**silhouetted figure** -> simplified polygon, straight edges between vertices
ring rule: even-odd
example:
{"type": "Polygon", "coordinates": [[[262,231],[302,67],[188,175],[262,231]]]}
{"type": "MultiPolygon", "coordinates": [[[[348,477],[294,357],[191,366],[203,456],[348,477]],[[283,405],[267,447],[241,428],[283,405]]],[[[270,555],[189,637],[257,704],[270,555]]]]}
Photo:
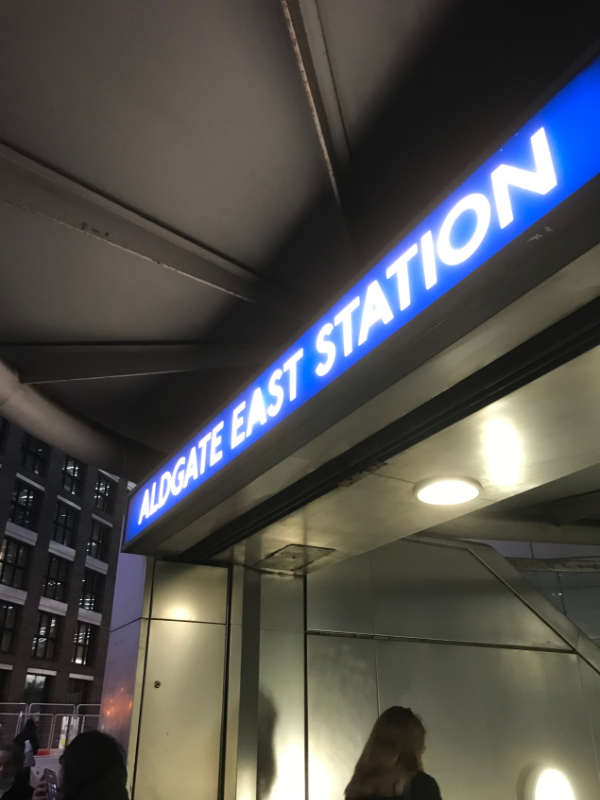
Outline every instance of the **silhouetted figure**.
{"type": "Polygon", "coordinates": [[[20,745],[24,750],[26,741],[30,742],[32,747],[33,755],[36,756],[39,749],[39,742],[37,734],[37,727],[35,721],[30,717],[26,722],[23,731],[16,736],[14,740],[15,744],[20,745]]]}
{"type": "Polygon", "coordinates": [[[420,719],[408,708],[395,706],[386,710],[377,720],[356,766],[352,778],[345,791],[346,800],[374,800],[378,798],[402,797],[406,800],[441,800],[440,791],[436,780],[423,771],[422,757],[425,750],[426,731],[420,719]]]}
{"type": "MultiPolygon", "coordinates": [[[[61,800],[129,800],[126,786],[127,776],[124,752],[118,743],[112,737],[98,731],[90,731],[78,735],[66,748],[61,758],[62,769],[59,778],[61,793],[61,800]]],[[[36,789],[33,796],[34,800],[47,800],[46,784],[42,782],[36,789]]]]}
{"type": "Polygon", "coordinates": [[[23,747],[16,744],[0,746],[0,797],[3,800],[31,800],[33,791],[25,774],[23,763],[23,747]]]}
{"type": "Polygon", "coordinates": [[[261,690],[259,696],[257,763],[257,800],[268,800],[277,776],[277,768],[274,747],[274,738],[277,719],[277,712],[272,699],[261,690]]]}

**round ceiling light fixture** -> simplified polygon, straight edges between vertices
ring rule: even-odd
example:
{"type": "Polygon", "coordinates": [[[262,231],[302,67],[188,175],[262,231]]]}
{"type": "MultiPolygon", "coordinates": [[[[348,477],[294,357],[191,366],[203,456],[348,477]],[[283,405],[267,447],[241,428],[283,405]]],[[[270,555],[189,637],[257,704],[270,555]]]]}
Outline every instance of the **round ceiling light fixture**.
{"type": "Polygon", "coordinates": [[[531,777],[530,784],[530,790],[528,793],[529,800],[574,800],[574,794],[570,783],[566,776],[561,771],[551,768],[543,768],[535,771],[531,777]]]}
{"type": "Polygon", "coordinates": [[[414,490],[415,496],[423,503],[434,505],[456,505],[468,502],[476,498],[481,490],[481,485],[474,479],[463,477],[438,477],[422,481],[415,485],[414,490]]]}

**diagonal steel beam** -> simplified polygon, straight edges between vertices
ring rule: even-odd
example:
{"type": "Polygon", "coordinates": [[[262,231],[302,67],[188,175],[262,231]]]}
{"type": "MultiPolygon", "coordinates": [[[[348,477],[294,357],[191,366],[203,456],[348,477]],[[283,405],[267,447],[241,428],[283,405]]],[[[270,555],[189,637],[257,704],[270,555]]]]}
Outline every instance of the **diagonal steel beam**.
{"type": "Polygon", "coordinates": [[[344,173],[348,172],[350,165],[350,150],[328,54],[316,0],[281,0],[282,7],[316,131],[336,199],[342,206],[341,187],[344,173]]]}
{"type": "Polygon", "coordinates": [[[276,355],[276,348],[270,345],[257,344],[184,343],[97,343],[21,344],[0,345],[3,360],[18,370],[22,384],[41,384],[107,378],[168,374],[195,371],[259,367],[276,355]]]}
{"type": "Polygon", "coordinates": [[[600,559],[596,557],[586,559],[582,558],[547,559],[533,558],[507,558],[507,561],[520,571],[566,572],[585,573],[596,573],[600,572],[600,559]]]}
{"type": "Polygon", "coordinates": [[[67,227],[81,235],[91,237],[102,242],[107,246],[124,250],[140,258],[210,287],[248,302],[268,307],[281,313],[303,317],[304,302],[289,292],[242,265],[149,219],[29,158],[0,143],[0,201],[17,207],[67,227]]]}

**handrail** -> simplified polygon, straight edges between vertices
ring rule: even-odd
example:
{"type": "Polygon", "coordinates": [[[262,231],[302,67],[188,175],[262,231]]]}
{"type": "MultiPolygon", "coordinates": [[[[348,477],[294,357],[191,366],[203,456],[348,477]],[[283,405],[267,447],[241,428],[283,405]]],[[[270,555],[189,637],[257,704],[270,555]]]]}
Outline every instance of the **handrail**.
{"type": "Polygon", "coordinates": [[[80,709],[83,708],[96,708],[100,711],[101,704],[99,703],[95,704],[87,703],[82,703],[78,705],[77,706],[75,710],[75,714],[80,715],[81,713],[80,709]]]}
{"type": "MultiPolygon", "coordinates": [[[[67,703],[31,703],[28,707],[28,711],[30,715],[33,713],[40,713],[36,711],[34,712],[31,710],[35,707],[39,708],[46,707],[67,708],[72,710],[68,713],[75,713],[75,705],[67,703]]],[[[49,713],[48,711],[44,713],[49,713]]]]}

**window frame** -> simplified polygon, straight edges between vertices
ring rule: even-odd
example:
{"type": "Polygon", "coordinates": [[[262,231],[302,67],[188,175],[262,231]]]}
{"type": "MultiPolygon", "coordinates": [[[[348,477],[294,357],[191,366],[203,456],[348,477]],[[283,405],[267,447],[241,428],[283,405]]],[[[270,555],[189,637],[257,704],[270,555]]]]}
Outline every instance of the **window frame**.
{"type": "Polygon", "coordinates": [[[10,424],[6,418],[0,416],[0,453],[4,453],[10,427],[10,424]]]}
{"type": "Polygon", "coordinates": [[[85,484],[86,476],[86,465],[77,459],[69,455],[65,455],[62,470],[63,479],[62,482],[63,489],[68,493],[74,496],[82,496],[85,484]],[[75,473],[68,470],[70,465],[78,470],[75,473]]]}
{"type": "Polygon", "coordinates": [[[23,441],[21,450],[22,456],[21,463],[24,468],[37,475],[43,477],[47,476],[51,453],[51,448],[46,443],[30,434],[25,434],[23,441]]]}
{"type": "Polygon", "coordinates": [[[80,520],[80,511],[76,508],[64,502],[57,498],[57,502],[53,524],[52,540],[67,547],[74,547],[80,520]],[[63,522],[59,519],[59,515],[62,511],[66,511],[67,521],[71,516],[74,520],[71,526],[68,522],[63,522]]]}
{"type": "Polygon", "coordinates": [[[95,657],[95,653],[97,632],[97,627],[89,623],[78,620],[73,642],[73,651],[71,663],[80,666],[92,666],[95,657]]]}
{"type": "Polygon", "coordinates": [[[50,690],[53,676],[36,674],[37,673],[27,673],[26,677],[23,697],[26,703],[28,701],[33,705],[38,705],[43,703],[47,703],[50,695],[50,690]],[[27,684],[30,680],[34,685],[38,680],[43,681],[43,685],[41,699],[37,700],[30,700],[31,695],[28,695],[27,690],[27,684]]]}
{"type": "Polygon", "coordinates": [[[94,504],[96,508],[109,515],[114,516],[116,500],[118,488],[118,482],[103,473],[99,471],[97,477],[94,490],[94,504]]]}
{"type": "Polygon", "coordinates": [[[82,590],[79,602],[79,607],[89,611],[101,613],[104,596],[105,580],[106,576],[92,569],[86,568],[84,571],[84,575],[82,583],[82,590]]]}
{"type": "Polygon", "coordinates": [[[33,658],[49,660],[55,660],[57,656],[57,647],[59,639],[61,616],[45,611],[39,611],[37,627],[33,638],[31,654],[33,658]],[[42,633],[44,620],[47,620],[46,625],[47,634],[42,633]]]}
{"type": "Polygon", "coordinates": [[[2,600],[0,603],[0,653],[5,654],[9,654],[14,652],[14,639],[18,626],[20,611],[19,605],[2,600]],[[8,643],[6,646],[6,637],[8,634],[8,643]]]}
{"type": "Polygon", "coordinates": [[[43,499],[44,492],[37,488],[17,477],[13,489],[11,499],[10,520],[14,523],[29,530],[37,531],[43,499]],[[33,502],[27,504],[19,503],[17,500],[20,494],[24,490],[30,493],[33,502]]]}
{"type": "Polygon", "coordinates": [[[27,579],[30,560],[30,554],[31,546],[5,535],[0,543],[0,584],[9,587],[20,590],[25,590],[27,579]],[[11,578],[6,580],[5,579],[9,574],[13,574],[11,578]],[[13,557],[16,553],[16,559],[13,557]],[[16,579],[18,575],[20,579],[16,579]]]}
{"type": "Polygon", "coordinates": [[[108,560],[109,541],[112,531],[111,526],[93,517],[92,516],[90,534],[88,539],[86,551],[87,555],[107,564],[108,560]],[[95,538],[95,531],[101,531],[101,538],[95,538]]]}
{"type": "Polygon", "coordinates": [[[42,596],[59,602],[68,603],[68,598],[69,583],[71,562],[52,553],[49,553],[42,589],[42,596]],[[56,575],[51,574],[53,566],[55,568],[56,575]]]}

